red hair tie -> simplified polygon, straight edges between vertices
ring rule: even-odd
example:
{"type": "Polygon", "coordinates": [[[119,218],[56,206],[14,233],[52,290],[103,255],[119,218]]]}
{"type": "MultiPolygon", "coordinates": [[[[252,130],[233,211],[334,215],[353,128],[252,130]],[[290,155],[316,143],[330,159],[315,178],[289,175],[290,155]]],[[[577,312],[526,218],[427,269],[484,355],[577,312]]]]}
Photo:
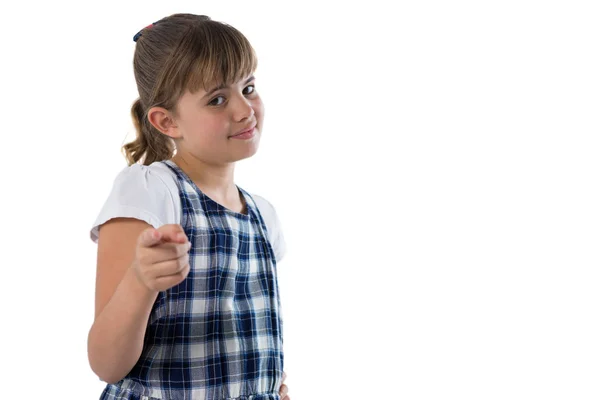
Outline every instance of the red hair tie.
{"type": "Polygon", "coordinates": [[[133,41],[136,42],[142,34],[143,30],[148,29],[152,27],[160,21],[157,21],[147,26],[141,30],[133,37],[133,41]]]}

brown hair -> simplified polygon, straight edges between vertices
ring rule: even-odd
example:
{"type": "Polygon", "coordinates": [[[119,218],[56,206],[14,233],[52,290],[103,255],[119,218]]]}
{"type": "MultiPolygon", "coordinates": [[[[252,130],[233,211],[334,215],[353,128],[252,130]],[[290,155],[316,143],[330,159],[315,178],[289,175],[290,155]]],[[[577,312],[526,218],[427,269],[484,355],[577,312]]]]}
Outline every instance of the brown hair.
{"type": "Polygon", "coordinates": [[[253,73],[257,66],[257,60],[254,50],[244,35],[232,26],[212,20],[208,16],[189,14],[174,14],[160,20],[141,31],[141,36],[137,39],[133,62],[134,71],[139,97],[132,105],[131,114],[136,130],[136,139],[124,145],[122,149],[129,165],[133,164],[141,160],[144,165],[149,165],[154,162],[169,159],[174,155],[175,145],[172,139],[159,131],[149,122],[147,112],[153,107],[163,107],[177,116],[176,104],[181,95],[187,90],[193,93],[201,89],[210,90],[209,85],[229,85],[253,73]]]}

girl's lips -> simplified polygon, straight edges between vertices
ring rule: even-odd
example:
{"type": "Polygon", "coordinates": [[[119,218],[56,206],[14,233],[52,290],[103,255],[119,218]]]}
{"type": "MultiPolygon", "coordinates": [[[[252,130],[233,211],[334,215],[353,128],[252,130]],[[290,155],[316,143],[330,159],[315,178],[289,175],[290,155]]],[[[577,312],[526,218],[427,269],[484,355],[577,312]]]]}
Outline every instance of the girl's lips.
{"type": "Polygon", "coordinates": [[[231,137],[231,138],[238,139],[248,139],[253,137],[255,132],[255,127],[252,127],[252,128],[242,132],[236,135],[232,136],[231,137]]]}

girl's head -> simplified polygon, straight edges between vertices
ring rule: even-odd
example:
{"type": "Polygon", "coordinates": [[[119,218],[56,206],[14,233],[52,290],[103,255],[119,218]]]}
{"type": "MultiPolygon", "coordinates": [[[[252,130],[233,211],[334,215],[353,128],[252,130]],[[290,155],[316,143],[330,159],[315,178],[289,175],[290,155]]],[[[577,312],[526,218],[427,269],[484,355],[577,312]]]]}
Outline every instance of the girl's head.
{"type": "Polygon", "coordinates": [[[164,18],[143,30],[137,39],[133,62],[135,78],[140,98],[134,102],[131,112],[138,138],[122,147],[130,165],[142,160],[145,165],[171,158],[176,150],[178,155],[193,157],[212,164],[225,164],[249,157],[255,153],[258,147],[264,114],[262,102],[254,87],[253,74],[257,66],[256,55],[248,40],[236,29],[226,24],[211,20],[209,17],[190,14],[175,14],[164,18]],[[251,138],[231,137],[237,133],[254,126],[254,134],[251,138]]]}

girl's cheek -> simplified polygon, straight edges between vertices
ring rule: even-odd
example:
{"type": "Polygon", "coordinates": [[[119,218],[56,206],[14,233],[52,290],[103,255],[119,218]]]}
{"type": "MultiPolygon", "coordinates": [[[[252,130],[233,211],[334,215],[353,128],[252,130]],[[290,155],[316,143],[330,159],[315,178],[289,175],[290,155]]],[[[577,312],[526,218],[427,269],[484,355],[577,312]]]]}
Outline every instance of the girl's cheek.
{"type": "Polygon", "coordinates": [[[253,106],[255,114],[257,114],[262,115],[262,114],[264,111],[264,106],[261,99],[259,98],[253,102],[253,106]]]}

